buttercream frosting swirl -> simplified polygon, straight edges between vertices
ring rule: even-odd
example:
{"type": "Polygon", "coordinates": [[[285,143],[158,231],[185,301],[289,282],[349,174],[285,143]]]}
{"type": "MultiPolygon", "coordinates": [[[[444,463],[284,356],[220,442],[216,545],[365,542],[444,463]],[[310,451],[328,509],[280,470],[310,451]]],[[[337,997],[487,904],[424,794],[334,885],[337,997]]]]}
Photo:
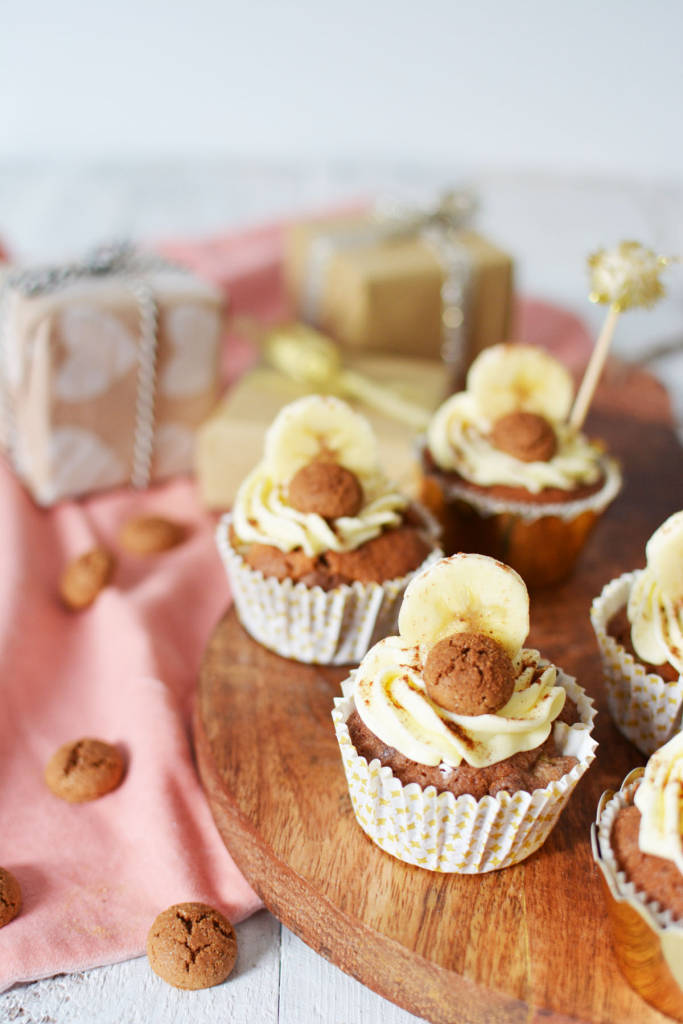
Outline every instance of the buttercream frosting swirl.
{"type": "Polygon", "coordinates": [[[431,766],[457,767],[463,760],[473,767],[485,767],[499,762],[517,753],[537,748],[547,739],[555,720],[563,708],[566,696],[564,687],[556,685],[557,669],[542,661],[538,651],[523,648],[514,660],[516,675],[514,692],[507,704],[493,714],[470,716],[447,711],[429,699],[423,677],[423,667],[430,645],[412,645],[400,636],[391,636],[377,643],[363,659],[353,678],[353,694],[357,711],[366,726],[381,740],[415,762],[431,766]]]}
{"type": "Polygon", "coordinates": [[[683,874],[683,733],[679,733],[650,757],[643,776],[634,797],[634,803],[642,815],[639,833],[639,848],[643,852],[672,861],[683,874]]]}
{"type": "Polygon", "coordinates": [[[496,448],[489,439],[493,424],[479,409],[474,395],[464,391],[454,396],[443,404],[431,420],[427,434],[428,448],[437,465],[442,469],[456,471],[466,480],[482,486],[504,485],[523,488],[533,494],[549,487],[570,491],[578,485],[596,483],[602,475],[602,449],[564,422],[551,422],[557,441],[556,454],[548,461],[525,462],[496,448]]]}
{"type": "Polygon", "coordinates": [[[403,513],[409,503],[407,497],[398,492],[381,472],[359,476],[364,495],[363,504],[357,515],[328,521],[316,513],[302,513],[289,504],[286,485],[275,481],[265,459],[245,478],[236,496],[233,512],[233,526],[239,542],[273,545],[286,552],[299,548],[308,556],[313,557],[326,551],[350,551],[378,536],[383,530],[400,525],[403,513]]]}
{"type": "Polygon", "coordinates": [[[637,573],[631,590],[627,606],[627,614],[631,627],[631,638],[636,654],[646,662],[656,665],[670,663],[678,672],[683,674],[683,599],[674,600],[660,587],[653,569],[649,567],[637,573]]]}

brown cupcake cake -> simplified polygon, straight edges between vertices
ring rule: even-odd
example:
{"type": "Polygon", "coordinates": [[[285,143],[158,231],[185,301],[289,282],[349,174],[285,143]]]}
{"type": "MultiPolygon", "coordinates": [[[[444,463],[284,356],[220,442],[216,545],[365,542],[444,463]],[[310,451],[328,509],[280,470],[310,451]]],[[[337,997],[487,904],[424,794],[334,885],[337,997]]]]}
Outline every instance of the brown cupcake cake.
{"type": "Polygon", "coordinates": [[[378,846],[400,859],[436,871],[478,873],[512,865],[533,853],[546,839],[576,783],[593,759],[595,744],[590,735],[594,715],[591,702],[573,679],[523,645],[529,629],[529,602],[525,583],[514,570],[485,555],[459,553],[430,566],[408,584],[399,615],[399,633],[375,644],[343,686],[344,698],[335,702],[334,721],[355,814],[362,828],[378,846]]]}
{"type": "Polygon", "coordinates": [[[601,447],[570,428],[567,421],[574,391],[573,379],[563,365],[539,348],[522,344],[503,344],[484,350],[469,369],[466,390],[449,398],[433,416],[422,451],[422,499],[443,523],[445,550],[475,550],[497,557],[518,570],[529,586],[556,583],[570,574],[593,525],[620,489],[621,479],[617,464],[606,456],[601,447]]]}
{"type": "Polygon", "coordinates": [[[283,408],[266,434],[264,458],[240,486],[232,513],[221,521],[216,538],[227,571],[240,620],[255,639],[284,656],[307,662],[340,664],[358,662],[371,644],[394,629],[400,599],[412,575],[441,554],[435,550],[438,527],[426,510],[400,493],[380,469],[376,439],[367,420],[335,397],[311,395],[283,408]]]}
{"type": "Polygon", "coordinates": [[[629,982],[647,1001],[677,1020],[683,1020],[683,814],[683,733],[679,733],[652,756],[645,769],[639,768],[629,774],[617,795],[607,791],[602,797],[592,835],[594,857],[602,874],[615,951],[620,968],[629,982]]]}
{"type": "Polygon", "coordinates": [[[609,710],[619,730],[645,754],[652,754],[680,729],[683,710],[683,510],[668,518],[655,532],[646,545],[647,565],[645,569],[624,574],[606,585],[591,606],[591,619],[601,652],[609,710]]]}

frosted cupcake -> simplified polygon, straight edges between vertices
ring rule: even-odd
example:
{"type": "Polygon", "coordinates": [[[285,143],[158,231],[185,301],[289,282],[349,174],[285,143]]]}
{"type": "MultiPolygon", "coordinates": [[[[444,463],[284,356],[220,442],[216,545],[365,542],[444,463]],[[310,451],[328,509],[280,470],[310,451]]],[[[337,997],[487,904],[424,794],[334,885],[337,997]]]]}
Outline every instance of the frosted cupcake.
{"type": "Polygon", "coordinates": [[[655,532],[646,545],[647,567],[621,576],[607,584],[592,604],[591,619],[600,647],[610,713],[621,732],[645,754],[651,754],[681,728],[681,715],[683,711],[683,510],[671,516],[655,532]]]}
{"type": "Polygon", "coordinates": [[[539,348],[520,344],[503,344],[484,350],[468,370],[466,390],[449,398],[433,415],[422,451],[422,499],[443,522],[445,550],[473,550],[493,555],[517,569],[529,585],[552,584],[569,576],[593,526],[621,487],[619,469],[598,444],[572,429],[567,422],[574,391],[573,379],[563,365],[539,348]]]}
{"type": "Polygon", "coordinates": [[[375,644],[343,686],[344,697],[336,701],[333,717],[355,814],[360,826],[377,845],[400,860],[441,872],[480,873],[514,864],[532,854],[546,839],[577,782],[594,758],[592,703],[574,679],[523,645],[529,630],[529,601],[525,583],[514,570],[485,555],[458,553],[431,566],[408,585],[399,615],[399,634],[375,644]]]}
{"type": "Polygon", "coordinates": [[[255,639],[281,655],[301,661],[331,664],[357,663],[375,641],[394,630],[400,599],[413,574],[440,556],[436,546],[438,528],[427,512],[398,491],[379,467],[377,443],[368,421],[337,398],[312,395],[295,401],[280,411],[266,434],[263,458],[239,488],[232,513],[221,520],[216,535],[241,622],[255,639]]]}
{"type": "Polygon", "coordinates": [[[645,769],[639,768],[629,774],[617,794],[605,793],[600,802],[592,835],[594,856],[603,877],[615,951],[620,968],[632,986],[649,1002],[668,1015],[683,1021],[683,734],[679,733],[652,756],[645,769]]]}

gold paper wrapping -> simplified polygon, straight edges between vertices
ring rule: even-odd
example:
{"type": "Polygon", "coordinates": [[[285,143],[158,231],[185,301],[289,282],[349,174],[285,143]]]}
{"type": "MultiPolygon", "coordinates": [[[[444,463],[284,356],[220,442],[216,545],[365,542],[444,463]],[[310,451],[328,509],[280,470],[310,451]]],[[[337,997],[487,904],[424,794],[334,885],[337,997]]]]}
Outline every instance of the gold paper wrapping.
{"type": "MultiPolygon", "coordinates": [[[[348,348],[373,350],[440,359],[443,337],[441,290],[445,273],[434,248],[415,235],[357,245],[343,244],[331,252],[320,287],[320,328],[348,348]]],[[[475,232],[464,230],[457,234],[470,259],[468,294],[465,310],[465,340],[464,365],[468,364],[481,349],[509,338],[512,318],[513,286],[513,264],[510,256],[475,232]]],[[[305,319],[305,293],[311,287],[311,247],[319,243],[322,233],[333,238],[335,232],[346,235],[357,227],[360,233],[370,223],[369,218],[357,216],[304,222],[293,226],[286,237],[284,270],[287,287],[300,316],[305,319]]]]}
{"type": "MultiPolygon", "coordinates": [[[[208,508],[223,509],[231,505],[240,483],[262,457],[264,433],[282,406],[309,392],[310,388],[290,380],[274,369],[261,366],[243,377],[198,431],[195,453],[195,467],[202,501],[208,508]]],[[[350,356],[344,362],[345,366],[387,386],[396,393],[423,406],[428,411],[433,411],[447,394],[447,372],[441,364],[432,361],[367,354],[350,356]]],[[[416,487],[415,430],[361,403],[351,403],[368,418],[378,438],[381,462],[388,475],[404,490],[415,493],[416,487]]]]}

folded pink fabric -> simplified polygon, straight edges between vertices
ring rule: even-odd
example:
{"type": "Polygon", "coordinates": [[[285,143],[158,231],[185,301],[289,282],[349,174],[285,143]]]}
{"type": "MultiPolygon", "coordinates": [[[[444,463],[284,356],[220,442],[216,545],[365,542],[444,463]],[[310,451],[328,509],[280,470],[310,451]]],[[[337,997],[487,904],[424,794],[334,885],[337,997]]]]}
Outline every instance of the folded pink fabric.
{"type": "MultiPolygon", "coordinates": [[[[121,490],[39,511],[5,465],[0,463],[0,533],[4,568],[0,576],[0,645],[2,668],[0,718],[0,864],[15,873],[22,887],[25,905],[20,916],[0,932],[0,991],[16,982],[113,962],[143,953],[147,931],[157,913],[173,902],[200,899],[216,905],[237,922],[260,905],[227,853],[212,822],[193,764],[189,738],[190,710],[203,649],[211,630],[230,600],[227,585],[213,542],[213,520],[200,510],[194,485],[185,478],[143,493],[121,490]],[[118,790],[92,803],[68,806],[50,793],[42,781],[43,766],[59,744],[88,734],[120,745],[128,760],[127,776],[118,790]],[[55,595],[59,572],[69,559],[102,542],[118,553],[115,580],[84,613],[68,613],[55,595]],[[115,540],[120,527],[130,516],[149,512],[186,522],[191,533],[183,545],[161,555],[144,558],[122,553],[115,540]]],[[[233,310],[271,320],[286,310],[280,277],[281,231],[275,226],[229,238],[165,245],[164,250],[230,290],[233,310]]],[[[518,337],[547,344],[570,364],[583,363],[590,343],[580,321],[549,306],[527,302],[520,307],[518,337]]],[[[226,351],[225,377],[236,377],[253,356],[235,341],[226,351]]]]}

